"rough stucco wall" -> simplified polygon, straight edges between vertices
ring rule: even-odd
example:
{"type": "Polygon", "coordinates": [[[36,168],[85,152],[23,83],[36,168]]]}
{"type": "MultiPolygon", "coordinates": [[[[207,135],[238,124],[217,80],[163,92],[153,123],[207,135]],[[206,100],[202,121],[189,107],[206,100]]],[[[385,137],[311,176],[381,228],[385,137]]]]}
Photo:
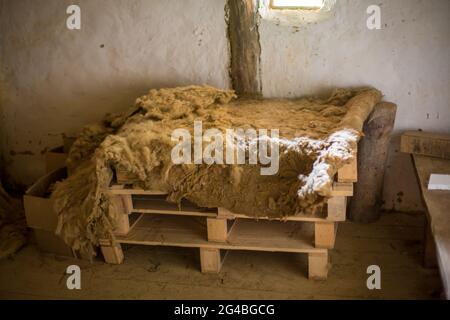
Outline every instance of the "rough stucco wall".
{"type": "Polygon", "coordinates": [[[74,1],[50,0],[41,1],[27,0],[0,0],[0,109],[0,129],[1,149],[8,174],[17,182],[28,184],[44,172],[43,154],[47,149],[60,145],[62,134],[74,134],[85,124],[101,118],[107,112],[116,111],[131,105],[136,97],[147,92],[148,88],[194,84],[208,84],[223,88],[229,88],[228,66],[229,53],[224,14],[225,0],[126,0],[79,0],[75,2],[81,7],[82,28],[78,32],[66,29],[66,8],[74,1]]]}
{"type": "Polygon", "coordinates": [[[398,110],[395,131],[396,136],[392,141],[385,185],[386,208],[395,208],[401,210],[416,210],[421,208],[420,199],[413,169],[409,156],[398,153],[399,145],[399,134],[406,129],[419,129],[442,132],[450,132],[450,62],[450,0],[382,0],[375,2],[371,0],[338,0],[336,5],[333,16],[326,21],[300,28],[278,26],[270,22],[262,20],[259,29],[262,49],[261,64],[263,95],[267,97],[299,96],[305,94],[319,94],[328,89],[338,86],[350,86],[373,85],[386,94],[384,99],[398,104],[398,110]],[[382,30],[367,30],[366,23],[367,17],[366,8],[374,3],[380,5],[382,12],[382,30]]]}

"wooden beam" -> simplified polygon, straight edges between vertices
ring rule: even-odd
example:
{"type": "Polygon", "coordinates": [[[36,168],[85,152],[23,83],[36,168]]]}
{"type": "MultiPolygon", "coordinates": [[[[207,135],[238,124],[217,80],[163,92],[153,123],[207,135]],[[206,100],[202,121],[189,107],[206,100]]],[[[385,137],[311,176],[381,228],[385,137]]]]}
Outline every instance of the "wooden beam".
{"type": "Polygon", "coordinates": [[[327,279],[328,271],[328,252],[323,252],[325,253],[309,253],[308,256],[308,278],[314,280],[325,280],[327,279]]]}
{"type": "Polygon", "coordinates": [[[113,264],[120,264],[123,262],[124,258],[123,252],[120,244],[118,243],[113,243],[115,244],[111,244],[107,245],[103,244],[101,246],[101,250],[104,257],[106,263],[113,264]]]}
{"type": "Polygon", "coordinates": [[[339,183],[350,183],[357,182],[358,178],[357,169],[357,155],[355,155],[355,158],[351,160],[351,162],[345,165],[341,168],[338,171],[338,175],[337,173],[339,183]]]}
{"type": "Polygon", "coordinates": [[[226,242],[228,237],[228,223],[227,219],[213,218],[207,218],[207,229],[208,241],[221,242],[226,242]]]}
{"type": "Polygon", "coordinates": [[[357,171],[358,169],[358,181],[354,187],[354,195],[351,199],[349,205],[349,218],[355,221],[365,223],[373,222],[379,219],[382,200],[382,192],[386,162],[392,129],[394,125],[396,112],[396,105],[391,103],[384,102],[376,105],[373,111],[370,115],[365,123],[363,128],[364,136],[359,143],[358,148],[357,171]]]}
{"type": "Polygon", "coordinates": [[[228,36],[230,44],[231,54],[231,58],[230,75],[233,88],[239,96],[257,96],[261,95],[261,84],[259,70],[261,48],[259,43],[258,18],[254,0],[228,0],[227,4],[228,26],[228,36]]]}
{"type": "Polygon", "coordinates": [[[450,159],[450,135],[446,134],[441,134],[431,133],[419,131],[409,131],[404,133],[401,137],[401,152],[413,154],[424,155],[428,156],[441,158],[446,159],[450,159]]]}
{"type": "Polygon", "coordinates": [[[314,242],[316,248],[323,248],[330,249],[334,248],[336,235],[336,223],[332,222],[325,223],[319,222],[314,223],[315,229],[314,236],[315,240],[314,242]]]}
{"type": "Polygon", "coordinates": [[[200,256],[201,268],[201,272],[206,273],[219,273],[221,269],[222,263],[222,259],[220,251],[220,249],[208,248],[200,248],[200,256]]]}
{"type": "Polygon", "coordinates": [[[333,184],[333,188],[331,194],[333,196],[344,196],[349,197],[353,196],[354,188],[353,183],[346,183],[338,182],[334,182],[333,184]]]}
{"type": "Polygon", "coordinates": [[[343,196],[337,196],[335,197],[329,198],[327,202],[327,219],[331,221],[344,221],[346,220],[347,198],[343,196]]]}
{"type": "Polygon", "coordinates": [[[434,268],[438,266],[437,260],[436,247],[434,238],[431,229],[431,227],[427,219],[424,230],[424,246],[423,259],[423,263],[426,268],[434,268]]]}

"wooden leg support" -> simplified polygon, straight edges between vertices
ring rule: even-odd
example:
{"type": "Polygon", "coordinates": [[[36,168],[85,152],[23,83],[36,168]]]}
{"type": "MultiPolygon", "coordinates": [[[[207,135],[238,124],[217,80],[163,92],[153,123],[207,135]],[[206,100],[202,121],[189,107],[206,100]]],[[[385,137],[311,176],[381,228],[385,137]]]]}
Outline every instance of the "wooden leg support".
{"type": "Polygon", "coordinates": [[[423,262],[425,267],[428,268],[433,268],[437,267],[437,261],[436,248],[433,236],[431,230],[431,228],[427,219],[425,226],[424,235],[424,245],[423,262]]]}
{"type": "Polygon", "coordinates": [[[220,249],[208,248],[200,248],[200,253],[201,271],[204,273],[219,273],[222,265],[222,259],[220,249]]]}
{"type": "Polygon", "coordinates": [[[129,215],[132,211],[132,202],[131,195],[117,195],[110,198],[110,206],[109,210],[113,211],[117,218],[114,233],[117,235],[127,235],[130,230],[129,215]]]}
{"type": "Polygon", "coordinates": [[[123,210],[124,208],[124,213],[129,215],[130,214],[132,213],[133,209],[132,196],[130,195],[121,195],[120,197],[122,202],[123,210]]]}
{"type": "Polygon", "coordinates": [[[328,213],[327,219],[333,221],[344,221],[346,220],[346,216],[347,198],[344,196],[335,196],[333,197],[328,199],[327,206],[328,213]]]}
{"type": "Polygon", "coordinates": [[[105,245],[107,244],[101,244],[101,250],[104,257],[106,263],[111,264],[120,264],[123,262],[124,258],[123,252],[120,244],[118,243],[114,243],[116,244],[111,244],[105,245]]]}
{"type": "Polygon", "coordinates": [[[328,253],[327,251],[323,253],[309,253],[308,256],[308,278],[314,280],[325,280],[327,279],[328,271],[328,253]]]}
{"type": "Polygon", "coordinates": [[[130,230],[129,216],[125,214],[121,214],[119,213],[117,217],[115,231],[114,229],[114,234],[119,235],[127,235],[130,230]]]}
{"type": "Polygon", "coordinates": [[[332,222],[315,222],[315,247],[318,248],[323,248],[330,249],[334,248],[336,235],[336,223],[332,222]]]}
{"type": "Polygon", "coordinates": [[[228,237],[228,221],[227,219],[215,218],[207,218],[207,231],[208,241],[221,242],[226,242],[228,237]]]}
{"type": "Polygon", "coordinates": [[[338,182],[357,182],[358,178],[357,171],[357,157],[355,154],[355,156],[351,163],[345,165],[340,169],[339,169],[337,174],[338,178],[338,182]]]}

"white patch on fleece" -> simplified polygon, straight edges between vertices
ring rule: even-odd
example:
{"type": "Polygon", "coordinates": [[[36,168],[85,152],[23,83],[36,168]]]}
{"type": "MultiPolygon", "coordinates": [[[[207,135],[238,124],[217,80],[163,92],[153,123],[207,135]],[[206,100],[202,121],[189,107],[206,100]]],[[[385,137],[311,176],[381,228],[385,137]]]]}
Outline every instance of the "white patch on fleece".
{"type": "Polygon", "coordinates": [[[345,161],[350,160],[353,156],[351,148],[351,143],[355,143],[358,141],[359,137],[356,131],[344,129],[333,133],[326,141],[314,140],[312,138],[310,143],[319,154],[314,164],[311,172],[308,176],[302,175],[298,177],[304,184],[298,192],[299,198],[304,198],[308,195],[317,192],[322,195],[326,195],[326,193],[320,192],[328,185],[331,189],[332,181],[331,171],[329,163],[331,159],[339,159],[345,161]]]}

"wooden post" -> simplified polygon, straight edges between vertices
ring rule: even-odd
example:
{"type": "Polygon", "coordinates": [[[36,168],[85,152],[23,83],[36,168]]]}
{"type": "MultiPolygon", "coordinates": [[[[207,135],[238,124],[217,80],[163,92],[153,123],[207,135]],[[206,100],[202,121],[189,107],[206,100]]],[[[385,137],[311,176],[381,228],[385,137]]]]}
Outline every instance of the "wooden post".
{"type": "Polygon", "coordinates": [[[228,223],[227,219],[213,218],[207,218],[207,229],[208,241],[221,242],[225,242],[227,241],[228,233],[228,223]]]}
{"type": "Polygon", "coordinates": [[[257,96],[261,95],[261,86],[259,72],[260,55],[261,51],[259,40],[258,23],[257,19],[258,17],[255,6],[254,0],[228,0],[227,4],[228,24],[228,35],[231,51],[231,59],[230,74],[233,88],[239,96],[257,96]]]}
{"type": "Polygon", "coordinates": [[[132,204],[131,195],[115,195],[110,197],[110,206],[109,210],[115,211],[113,216],[116,216],[117,218],[115,222],[115,228],[114,233],[118,235],[127,235],[130,230],[129,216],[132,210],[132,204]]]}
{"type": "Polygon", "coordinates": [[[431,229],[431,227],[428,221],[429,218],[427,217],[424,230],[424,246],[423,259],[423,263],[426,268],[433,268],[437,267],[437,260],[436,247],[433,235],[431,229]]]}
{"type": "Polygon", "coordinates": [[[204,273],[219,273],[222,265],[222,259],[220,251],[220,249],[210,248],[200,248],[200,253],[201,271],[204,273]]]}
{"type": "Polygon", "coordinates": [[[122,263],[124,259],[124,255],[120,244],[118,243],[102,243],[102,240],[101,243],[101,250],[104,257],[106,263],[113,264],[120,264],[122,263]]]}
{"type": "Polygon", "coordinates": [[[323,248],[330,249],[334,248],[336,235],[336,224],[333,222],[315,222],[315,230],[314,235],[315,241],[314,241],[316,249],[317,248],[323,248]]]}
{"type": "Polygon", "coordinates": [[[355,158],[350,163],[345,165],[340,169],[339,169],[337,174],[338,178],[338,182],[343,183],[348,183],[357,182],[358,177],[357,172],[357,154],[355,158]]]}
{"type": "Polygon", "coordinates": [[[331,221],[345,221],[346,219],[347,197],[343,196],[336,196],[329,198],[327,201],[327,219],[331,221]]]}
{"type": "Polygon", "coordinates": [[[396,112],[396,105],[391,103],[383,102],[376,106],[366,122],[363,129],[365,135],[361,140],[358,146],[358,161],[357,165],[358,175],[358,181],[355,185],[353,198],[351,198],[349,205],[349,216],[351,220],[358,222],[366,223],[373,222],[379,219],[380,215],[385,168],[391,134],[394,125],[396,112]]]}
{"type": "Polygon", "coordinates": [[[323,252],[325,253],[309,253],[308,256],[308,278],[314,280],[325,280],[327,279],[328,271],[328,252],[323,252]]]}

